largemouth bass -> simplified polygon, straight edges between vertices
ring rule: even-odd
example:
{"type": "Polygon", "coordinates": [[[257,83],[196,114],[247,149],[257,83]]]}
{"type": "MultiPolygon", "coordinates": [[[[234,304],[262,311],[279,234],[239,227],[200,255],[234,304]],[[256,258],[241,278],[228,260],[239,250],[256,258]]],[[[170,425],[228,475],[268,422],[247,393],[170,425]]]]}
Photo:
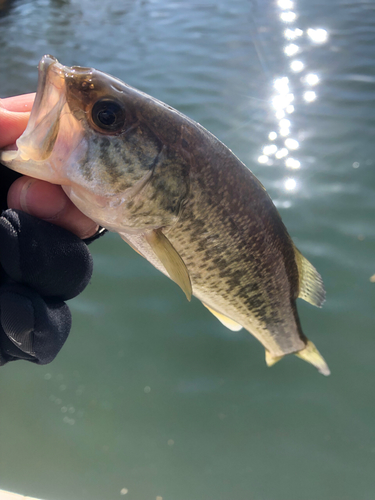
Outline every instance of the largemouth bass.
{"type": "Polygon", "coordinates": [[[303,335],[296,307],[296,299],[300,297],[314,305],[321,306],[325,297],[322,279],[316,270],[295,247],[275,207],[263,186],[245,165],[224,145],[200,125],[167,105],[102,72],[90,68],[62,66],[53,56],[44,56],[40,62],[37,95],[26,130],[17,142],[17,150],[1,152],[1,161],[10,168],[30,176],[60,185],[76,206],[89,217],[109,230],[119,233],[123,239],[158,269],[178,284],[189,299],[194,294],[225,325],[233,330],[246,329],[262,343],[266,350],[266,362],[270,366],[287,354],[293,353],[313,365],[326,376],[330,373],[326,363],[313,344],[303,335]]]}

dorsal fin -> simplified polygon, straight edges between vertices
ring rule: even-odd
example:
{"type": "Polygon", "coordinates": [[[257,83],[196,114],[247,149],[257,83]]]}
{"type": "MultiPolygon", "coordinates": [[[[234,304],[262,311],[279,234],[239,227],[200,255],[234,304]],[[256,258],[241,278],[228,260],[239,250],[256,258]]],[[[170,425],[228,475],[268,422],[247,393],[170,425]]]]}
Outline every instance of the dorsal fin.
{"type": "Polygon", "coordinates": [[[189,301],[191,300],[192,292],[192,288],[189,273],[184,262],[179,254],[172,244],[164,234],[161,229],[157,229],[145,234],[145,238],[165,268],[171,279],[180,286],[189,301]]]}
{"type": "Polygon", "coordinates": [[[299,293],[298,297],[318,307],[322,306],[325,300],[325,291],[323,281],[320,275],[309,261],[301,254],[297,248],[295,248],[295,256],[299,274],[299,293]]]}
{"type": "Polygon", "coordinates": [[[219,321],[225,326],[229,329],[233,331],[240,331],[243,327],[239,324],[228,317],[216,311],[203,302],[202,303],[219,321]]]}

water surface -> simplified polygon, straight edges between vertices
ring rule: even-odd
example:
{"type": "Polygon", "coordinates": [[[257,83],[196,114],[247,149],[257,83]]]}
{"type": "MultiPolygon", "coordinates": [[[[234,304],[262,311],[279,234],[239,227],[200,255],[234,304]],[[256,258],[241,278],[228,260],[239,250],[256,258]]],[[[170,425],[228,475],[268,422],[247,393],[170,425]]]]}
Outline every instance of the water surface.
{"type": "Polygon", "coordinates": [[[368,500],[375,497],[375,411],[374,396],[375,366],[374,323],[375,284],[369,280],[375,273],[374,107],[375,103],[375,4],[343,0],[282,2],[237,0],[183,1],[21,0],[10,2],[0,16],[0,95],[5,96],[34,91],[37,83],[36,65],[43,54],[50,53],[63,63],[97,67],[170,104],[208,128],[233,150],[261,180],[274,200],[296,244],[321,272],[327,289],[327,301],[321,311],[301,301],[298,305],[304,330],[321,351],[332,369],[331,378],[322,377],[310,366],[291,356],[269,370],[264,364],[264,348],[246,332],[233,333],[225,329],[196,299],[189,304],[174,284],[151,267],[115,235],[109,235],[90,246],[95,260],[95,273],[88,289],[70,304],[73,314],[73,330],[65,347],[51,366],[39,367],[20,362],[5,366],[0,372],[0,487],[49,500],[252,500],[368,500]]]}

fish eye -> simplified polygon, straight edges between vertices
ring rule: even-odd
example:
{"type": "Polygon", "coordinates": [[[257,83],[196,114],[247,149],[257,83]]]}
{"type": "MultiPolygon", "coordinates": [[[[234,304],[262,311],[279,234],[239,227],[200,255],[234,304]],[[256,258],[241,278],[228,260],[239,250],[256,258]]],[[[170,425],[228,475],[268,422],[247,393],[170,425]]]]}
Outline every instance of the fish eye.
{"type": "Polygon", "coordinates": [[[125,111],[122,105],[118,101],[107,98],[104,98],[97,101],[94,105],[91,112],[93,122],[99,129],[104,130],[110,132],[115,132],[120,130],[123,126],[125,122],[125,111]]]}

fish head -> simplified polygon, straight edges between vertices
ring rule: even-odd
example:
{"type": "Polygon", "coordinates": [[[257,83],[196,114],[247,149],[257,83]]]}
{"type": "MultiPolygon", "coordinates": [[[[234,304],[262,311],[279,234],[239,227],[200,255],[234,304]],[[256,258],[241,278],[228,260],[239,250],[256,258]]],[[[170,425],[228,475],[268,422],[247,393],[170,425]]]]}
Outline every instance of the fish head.
{"type": "MultiPolygon", "coordinates": [[[[107,210],[122,206],[143,188],[151,178],[155,164],[162,162],[161,153],[165,146],[160,125],[160,115],[170,112],[167,106],[111,76],[95,69],[74,66],[69,68],[61,64],[52,56],[46,55],[40,61],[37,93],[26,130],[16,143],[17,149],[1,152],[1,160],[6,166],[23,174],[61,185],[72,200],[84,213],[106,227],[119,225],[119,218],[124,218],[124,213],[103,213],[107,210]]],[[[163,121],[168,129],[168,119],[163,121]]],[[[165,137],[171,136],[167,129],[165,137]]],[[[168,154],[164,154],[164,159],[168,160],[168,154]]]]}

